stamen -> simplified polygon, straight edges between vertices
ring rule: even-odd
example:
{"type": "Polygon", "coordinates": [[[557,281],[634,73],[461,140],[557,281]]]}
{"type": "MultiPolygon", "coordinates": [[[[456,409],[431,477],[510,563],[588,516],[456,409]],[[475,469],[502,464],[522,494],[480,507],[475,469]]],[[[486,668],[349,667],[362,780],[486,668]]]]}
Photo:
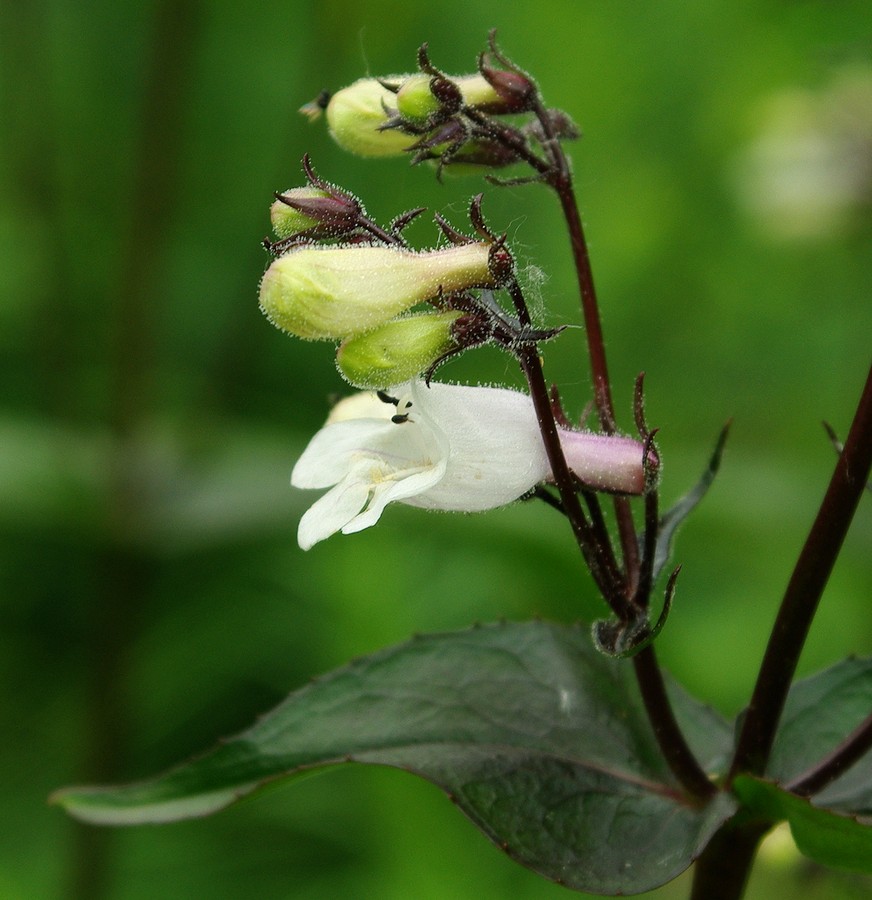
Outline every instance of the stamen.
{"type": "Polygon", "coordinates": [[[376,393],[379,400],[384,403],[391,404],[397,406],[400,401],[396,398],[392,397],[382,390],[378,390],[376,393]]]}
{"type": "Polygon", "coordinates": [[[403,399],[397,402],[398,413],[390,418],[394,424],[403,424],[409,420],[409,412],[414,402],[406,396],[403,399]],[[399,412],[401,407],[405,412],[399,412]]]}

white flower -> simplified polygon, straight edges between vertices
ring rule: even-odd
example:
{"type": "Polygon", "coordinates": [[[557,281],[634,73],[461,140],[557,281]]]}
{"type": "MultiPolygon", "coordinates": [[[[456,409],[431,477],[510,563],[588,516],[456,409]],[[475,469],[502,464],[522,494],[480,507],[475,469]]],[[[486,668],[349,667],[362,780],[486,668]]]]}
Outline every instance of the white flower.
{"type": "MultiPolygon", "coordinates": [[[[388,503],[401,502],[421,508],[473,512],[507,505],[550,477],[550,469],[530,396],[512,390],[432,383],[429,388],[419,380],[387,391],[398,403],[384,401],[375,393],[360,393],[340,402],[307,447],[293,470],[291,484],[300,488],[332,488],[303,515],[297,537],[303,550],[337,532],[353,533],[375,524],[388,503]]],[[[570,468],[592,488],[639,494],[644,486],[641,443],[629,439],[561,430],[561,440],[570,468]]]]}

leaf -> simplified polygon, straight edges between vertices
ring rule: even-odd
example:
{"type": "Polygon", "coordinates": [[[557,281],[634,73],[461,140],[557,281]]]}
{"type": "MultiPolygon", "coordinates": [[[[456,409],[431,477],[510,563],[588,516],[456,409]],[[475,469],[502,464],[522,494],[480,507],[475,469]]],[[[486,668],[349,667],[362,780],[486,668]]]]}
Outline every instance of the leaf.
{"type": "MultiPolygon", "coordinates": [[[[790,691],[766,774],[779,784],[788,784],[837,747],[872,711],[872,659],[847,659],[819,673],[795,683],[790,691]]],[[[872,815],[872,754],[867,754],[824,790],[815,796],[814,804],[831,810],[863,815],[872,815]]]]}
{"type": "Polygon", "coordinates": [[[671,557],[673,539],[678,528],[703,498],[712,484],[719,469],[730,426],[729,421],[721,431],[706,468],[696,485],[661,516],[658,524],[656,549],[651,580],[656,580],[671,557]]]}
{"type": "MultiPolygon", "coordinates": [[[[523,865],[570,887],[607,894],[643,892],[675,877],[691,863],[717,828],[736,810],[733,798],[721,793],[703,810],[688,804],[661,756],[638,695],[631,667],[597,653],[584,630],[540,622],[483,626],[466,632],[421,637],[355,662],[299,690],[249,730],[218,745],[214,750],[153,779],[121,787],[65,789],[52,798],[76,817],[94,823],[119,825],[169,821],[210,814],[265,785],[324,766],[350,761],[392,766],[418,774],[442,788],[490,839],[523,865]]],[[[674,687],[671,691],[677,716],[706,771],[720,771],[729,755],[732,729],[716,714],[674,687]]]]}
{"type": "Polygon", "coordinates": [[[749,776],[739,776],[734,783],[734,792],[751,810],[776,821],[787,820],[798,848],[805,855],[825,865],[872,873],[872,823],[818,808],[807,799],[787,792],[772,783],[749,776]]]}

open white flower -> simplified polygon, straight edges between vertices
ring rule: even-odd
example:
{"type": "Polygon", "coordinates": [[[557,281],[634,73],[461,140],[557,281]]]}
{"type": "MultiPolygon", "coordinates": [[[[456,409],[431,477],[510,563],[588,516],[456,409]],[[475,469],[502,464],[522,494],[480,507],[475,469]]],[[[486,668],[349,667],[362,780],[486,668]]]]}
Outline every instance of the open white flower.
{"type": "MultiPolygon", "coordinates": [[[[550,477],[550,470],[530,396],[512,390],[433,383],[428,387],[419,381],[388,390],[396,405],[373,393],[360,393],[336,405],[324,427],[314,436],[293,470],[291,484],[300,488],[332,488],[303,515],[297,537],[304,550],[336,532],[353,533],[375,524],[388,503],[398,502],[429,509],[474,512],[507,505],[550,477]]],[[[597,489],[639,494],[644,486],[641,443],[632,439],[561,430],[561,440],[569,465],[582,481],[597,489]]]]}

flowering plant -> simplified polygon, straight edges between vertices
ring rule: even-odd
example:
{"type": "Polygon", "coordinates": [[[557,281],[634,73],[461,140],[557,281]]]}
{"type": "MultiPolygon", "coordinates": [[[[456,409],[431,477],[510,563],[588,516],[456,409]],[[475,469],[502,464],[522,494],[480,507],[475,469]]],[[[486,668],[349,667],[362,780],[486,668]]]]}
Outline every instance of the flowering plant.
{"type": "Polygon", "coordinates": [[[359,198],[320,179],[304,156],[306,185],[277,195],[270,213],[277,239],[263,242],[272,259],[260,284],[260,307],[274,325],[300,338],[336,342],[339,372],[360,392],[338,403],[293,468],[294,487],[327,490],[301,518],[298,537],[304,550],[338,532],[349,534],[374,525],[392,501],[434,510],[479,512],[522,499],[545,501],[564,517],[610,614],[587,631],[543,622],[505,624],[422,638],[363,659],[297,692],[252,728],[192,761],[148,781],[118,788],[69,788],[55,796],[74,816],[102,825],[173,821],[215,811],[277,779],[349,760],[408,769],[440,785],[488,837],[518,862],[570,888],[604,894],[633,894],[664,884],[695,863],[694,898],[740,898],[756,848],[772,825],[786,819],[801,851],[822,863],[872,871],[872,759],[872,661],[851,659],[794,685],[795,667],[832,565],[867,481],[872,457],[872,375],[866,385],[826,494],[789,582],[747,710],[733,725],[680,690],[660,669],[655,644],[672,606],[679,566],[665,574],[660,614],[651,615],[676,528],[699,502],[719,469],[725,429],[700,482],[669,511],[659,509],[660,454],[644,413],[643,378],[636,380],[633,437],[618,432],[594,283],[564,144],[578,133],[567,114],[545,106],[535,81],[502,54],[492,39],[474,74],[452,78],[436,68],[421,47],[417,74],[362,80],[309,107],[310,114],[325,108],[330,132],[346,149],[368,156],[410,155],[413,163],[432,162],[438,171],[480,169],[494,185],[540,183],[556,193],[570,235],[589,356],[597,431],[584,431],[546,380],[539,348],[565,330],[538,326],[528,306],[507,239],[486,222],[480,194],[470,203],[471,236],[436,216],[441,242],[424,250],[410,247],[404,229],[423,209],[400,214],[386,228],[371,218],[359,198]],[[485,344],[496,345],[518,364],[527,392],[436,381],[451,358],[485,344]],[[525,172],[502,178],[493,173],[508,166],[525,172]]]}

